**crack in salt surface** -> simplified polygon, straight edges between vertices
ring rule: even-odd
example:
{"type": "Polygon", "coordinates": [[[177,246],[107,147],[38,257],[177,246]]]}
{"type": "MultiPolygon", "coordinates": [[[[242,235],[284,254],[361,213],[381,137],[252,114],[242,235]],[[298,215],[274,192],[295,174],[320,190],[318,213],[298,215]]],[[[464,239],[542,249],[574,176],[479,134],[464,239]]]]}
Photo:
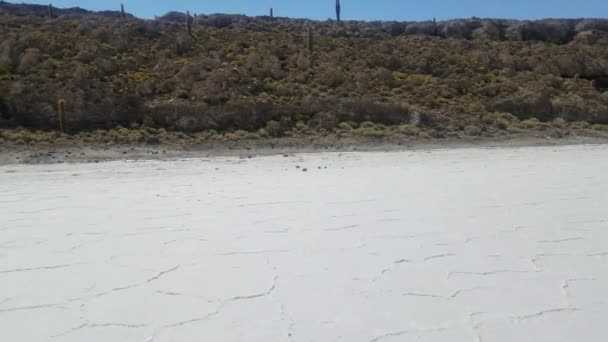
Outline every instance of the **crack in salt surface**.
{"type": "Polygon", "coordinates": [[[171,296],[186,296],[185,294],[177,292],[165,291],[158,290],[155,292],[162,295],[171,296]]]}
{"type": "Polygon", "coordinates": [[[405,293],[401,295],[403,296],[422,297],[436,298],[445,299],[447,299],[446,298],[442,296],[429,294],[419,293],[405,293]]]}
{"type": "Polygon", "coordinates": [[[114,293],[122,291],[127,290],[141,286],[144,283],[136,283],[138,284],[126,285],[128,286],[114,288],[107,291],[97,293],[89,295],[78,297],[76,297],[68,299],[68,302],[76,302],[84,300],[88,300],[90,299],[103,297],[114,293]]]}
{"type": "Polygon", "coordinates": [[[165,275],[175,271],[179,269],[180,267],[180,265],[178,265],[168,270],[162,271],[160,272],[155,276],[147,280],[147,283],[149,283],[159,279],[165,275]]]}
{"type": "Polygon", "coordinates": [[[326,231],[338,231],[351,230],[356,228],[360,226],[358,225],[347,225],[349,226],[345,226],[336,228],[331,228],[323,229],[326,231]]]}
{"type": "Polygon", "coordinates": [[[103,324],[88,324],[88,327],[112,327],[131,328],[142,328],[147,327],[150,325],[148,324],[134,324],[114,323],[105,323],[103,324]]]}
{"type": "Polygon", "coordinates": [[[65,268],[76,265],[77,264],[65,264],[63,265],[45,266],[29,268],[20,268],[16,269],[4,270],[0,271],[0,274],[16,273],[21,272],[35,271],[46,270],[51,270],[65,268]]]}
{"type": "Polygon", "coordinates": [[[468,292],[485,289],[489,288],[487,287],[472,287],[474,288],[470,288],[458,290],[453,293],[449,296],[445,296],[425,293],[422,293],[410,292],[402,294],[402,296],[409,297],[407,296],[416,297],[423,297],[440,299],[449,301],[454,299],[456,298],[463,293],[468,292]]]}
{"type": "Polygon", "coordinates": [[[12,312],[19,311],[33,310],[51,308],[55,308],[66,309],[63,307],[59,305],[61,304],[42,304],[44,305],[27,306],[23,306],[4,309],[0,309],[0,313],[12,312]]]}
{"type": "Polygon", "coordinates": [[[379,275],[378,275],[373,278],[372,277],[371,283],[375,283],[381,279],[384,275],[392,270],[398,265],[411,262],[409,261],[411,260],[404,259],[401,259],[394,261],[390,267],[386,268],[381,270],[379,275]]]}
{"type": "Polygon", "coordinates": [[[584,240],[584,238],[582,237],[575,237],[571,238],[568,238],[552,240],[541,240],[536,242],[546,244],[553,243],[561,243],[565,242],[574,241],[584,240]]]}
{"type": "Polygon", "coordinates": [[[219,315],[226,305],[230,303],[235,302],[260,298],[268,296],[272,294],[276,288],[276,283],[279,277],[277,274],[273,279],[273,282],[270,288],[266,291],[262,293],[255,294],[243,296],[236,296],[223,301],[216,310],[204,316],[200,317],[193,318],[188,320],[178,322],[167,325],[162,326],[155,331],[152,336],[147,339],[146,342],[153,342],[160,333],[165,330],[199,322],[205,321],[219,315]]]}
{"type": "Polygon", "coordinates": [[[570,287],[570,283],[582,281],[597,281],[597,278],[573,278],[571,279],[567,279],[562,282],[562,284],[561,288],[563,291],[565,295],[565,296],[569,298],[568,288],[570,287]]]}
{"type": "Polygon", "coordinates": [[[421,329],[405,330],[394,332],[384,334],[371,339],[369,342],[378,342],[388,338],[401,336],[412,333],[419,334],[429,333],[433,333],[445,331],[448,329],[444,328],[436,328],[434,329],[421,329]]]}
{"type": "Polygon", "coordinates": [[[449,257],[456,256],[456,254],[445,253],[447,254],[443,254],[435,255],[424,258],[424,261],[427,261],[435,259],[449,257]]]}
{"type": "Polygon", "coordinates": [[[52,338],[57,338],[66,336],[84,329],[89,328],[109,328],[113,327],[135,329],[148,327],[150,324],[136,324],[114,323],[84,323],[80,325],[65,332],[55,335],[49,337],[52,338]]]}
{"type": "Polygon", "coordinates": [[[263,297],[270,295],[276,288],[276,282],[278,278],[278,275],[274,277],[272,286],[266,291],[262,293],[245,296],[239,296],[233,297],[226,301],[226,303],[229,302],[234,301],[251,299],[263,297]]]}
{"type": "Polygon", "coordinates": [[[251,251],[231,252],[216,254],[222,256],[245,255],[268,254],[279,253],[286,253],[291,252],[288,250],[263,250],[259,251],[251,251]]]}
{"type": "Polygon", "coordinates": [[[194,318],[162,326],[155,331],[152,336],[150,336],[145,342],[153,342],[160,333],[164,330],[184,326],[186,325],[204,321],[209,319],[220,314],[221,309],[223,305],[221,305],[217,310],[202,317],[194,318]]]}
{"type": "Polygon", "coordinates": [[[523,321],[539,317],[546,316],[544,315],[555,313],[574,312],[583,311],[577,308],[568,307],[566,308],[558,308],[540,311],[535,313],[525,315],[521,315],[512,317],[514,319],[519,321],[523,321]]]}
{"type": "Polygon", "coordinates": [[[537,270],[508,270],[504,269],[506,270],[499,270],[483,272],[449,272],[447,278],[450,278],[455,275],[470,275],[487,276],[506,273],[537,273],[541,271],[537,270]]]}

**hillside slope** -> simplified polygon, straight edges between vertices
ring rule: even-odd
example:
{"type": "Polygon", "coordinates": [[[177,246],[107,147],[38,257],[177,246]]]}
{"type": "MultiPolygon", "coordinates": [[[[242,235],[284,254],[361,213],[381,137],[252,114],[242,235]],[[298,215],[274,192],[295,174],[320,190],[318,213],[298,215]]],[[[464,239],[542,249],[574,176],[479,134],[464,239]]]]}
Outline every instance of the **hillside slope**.
{"type": "Polygon", "coordinates": [[[143,124],[177,130],[194,131],[213,129],[220,131],[244,130],[251,131],[268,126],[278,134],[300,123],[315,128],[332,129],[344,121],[354,125],[367,121],[389,125],[407,123],[434,128],[438,132],[463,130],[469,126],[501,125],[500,120],[512,121],[534,118],[544,121],[560,118],[597,124],[608,124],[608,20],[551,20],[536,22],[471,19],[436,23],[356,22],[311,22],[313,46],[310,51],[306,22],[297,19],[216,15],[189,18],[193,25],[192,34],[187,34],[185,14],[171,13],[156,20],[143,20],[113,12],[96,13],[79,10],[56,10],[58,17],[48,18],[44,6],[24,6],[1,3],[0,11],[0,125],[48,129],[57,127],[57,100],[65,99],[67,106],[67,126],[73,131],[143,124]]]}

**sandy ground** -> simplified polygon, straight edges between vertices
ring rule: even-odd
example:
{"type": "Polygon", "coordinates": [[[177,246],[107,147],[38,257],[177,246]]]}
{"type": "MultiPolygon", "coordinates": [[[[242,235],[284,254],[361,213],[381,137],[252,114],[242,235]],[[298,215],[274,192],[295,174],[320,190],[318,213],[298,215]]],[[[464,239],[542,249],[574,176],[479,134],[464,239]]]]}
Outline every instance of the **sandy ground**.
{"type": "Polygon", "coordinates": [[[322,152],[367,151],[394,151],[484,147],[489,148],[541,146],[557,146],[591,144],[608,144],[608,137],[575,136],[556,138],[535,134],[500,138],[450,139],[409,140],[343,139],[315,137],[308,139],[299,138],[295,139],[283,138],[265,139],[257,141],[209,142],[202,144],[162,144],[158,145],[132,144],[82,144],[28,145],[0,144],[0,165],[23,164],[77,163],[96,163],[115,160],[164,160],[180,158],[200,158],[216,156],[238,156],[244,158],[269,155],[322,152]]]}
{"type": "Polygon", "coordinates": [[[233,156],[161,160],[118,160],[106,162],[0,166],[0,336],[7,341],[167,342],[222,341],[351,341],[356,342],[427,341],[559,342],[608,340],[608,302],[605,293],[608,288],[608,210],[608,144],[514,148],[318,153],[262,156],[250,159],[233,156]]]}

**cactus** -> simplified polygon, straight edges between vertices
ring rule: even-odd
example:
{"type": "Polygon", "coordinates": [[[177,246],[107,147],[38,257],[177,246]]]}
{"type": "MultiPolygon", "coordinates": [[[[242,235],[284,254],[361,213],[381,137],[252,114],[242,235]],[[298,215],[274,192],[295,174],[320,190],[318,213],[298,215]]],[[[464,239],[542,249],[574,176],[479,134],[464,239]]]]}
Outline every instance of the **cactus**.
{"type": "Polygon", "coordinates": [[[197,26],[200,24],[199,17],[197,14],[194,14],[194,25],[197,26]]]}
{"type": "Polygon", "coordinates": [[[66,102],[64,99],[60,99],[59,101],[58,99],[58,112],[59,128],[62,133],[64,132],[66,117],[66,113],[65,115],[66,109],[66,102]]]}
{"type": "Polygon", "coordinates": [[[433,30],[432,34],[433,36],[437,36],[438,35],[438,31],[437,27],[436,18],[433,18],[433,30]]]}
{"type": "Polygon", "coordinates": [[[54,16],[54,9],[52,4],[49,4],[48,7],[48,14],[49,18],[53,18],[54,16]]]}
{"type": "Polygon", "coordinates": [[[121,17],[124,18],[125,18],[126,15],[125,14],[124,4],[122,2],[121,4],[121,17]]]}
{"type": "Polygon", "coordinates": [[[270,8],[270,20],[272,21],[274,18],[273,8],[270,8]]]}
{"type": "Polygon", "coordinates": [[[308,21],[306,21],[306,28],[308,47],[308,52],[310,56],[310,65],[311,69],[314,64],[314,48],[315,42],[314,33],[312,29],[312,27],[308,21]]]}
{"type": "Polygon", "coordinates": [[[187,31],[188,35],[192,35],[192,21],[190,19],[190,13],[188,10],[186,13],[186,23],[187,31]]]}
{"type": "Polygon", "coordinates": [[[306,20],[307,34],[307,47],[312,56],[312,54],[314,50],[314,35],[313,30],[311,24],[307,21],[306,20]]]}
{"type": "Polygon", "coordinates": [[[340,0],[336,0],[336,14],[337,22],[340,23],[341,19],[341,7],[340,0]]]}
{"type": "Polygon", "coordinates": [[[308,21],[306,21],[307,33],[307,46],[309,53],[309,67],[313,69],[314,63],[314,34],[312,26],[308,21]]]}

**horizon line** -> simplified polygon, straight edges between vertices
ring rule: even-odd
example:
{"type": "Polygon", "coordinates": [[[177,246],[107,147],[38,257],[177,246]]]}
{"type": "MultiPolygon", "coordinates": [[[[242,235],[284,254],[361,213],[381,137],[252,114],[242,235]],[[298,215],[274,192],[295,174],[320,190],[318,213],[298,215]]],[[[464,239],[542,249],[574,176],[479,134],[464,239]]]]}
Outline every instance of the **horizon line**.
{"type": "MultiPolygon", "coordinates": [[[[608,20],[608,18],[602,17],[542,17],[531,19],[520,19],[504,17],[500,18],[496,17],[484,17],[472,16],[470,17],[457,17],[437,20],[437,22],[444,22],[460,20],[489,20],[510,21],[529,22],[549,20],[584,20],[588,19],[597,20],[608,20]]],[[[121,14],[120,8],[115,10],[111,9],[95,10],[89,9],[85,7],[76,6],[72,7],[60,7],[56,6],[51,3],[47,4],[42,4],[22,2],[21,3],[9,1],[0,1],[1,3],[17,6],[33,6],[48,7],[49,5],[58,10],[72,10],[77,9],[84,10],[93,14],[107,12],[121,14]]],[[[368,23],[379,22],[388,22],[409,23],[433,21],[436,18],[426,18],[428,19],[410,20],[378,19],[342,19],[341,22],[364,22],[368,23]]],[[[252,14],[242,13],[215,12],[209,13],[198,13],[194,11],[189,11],[191,15],[203,15],[207,16],[216,15],[241,16],[253,18],[259,18],[270,17],[269,13],[256,15],[252,14]]],[[[144,20],[153,20],[157,17],[160,18],[171,13],[182,13],[186,15],[187,11],[171,10],[162,14],[153,17],[139,16],[129,11],[125,5],[125,13],[133,18],[144,20]]],[[[274,18],[280,19],[307,20],[321,22],[327,22],[336,21],[336,18],[319,19],[304,17],[274,16],[274,18]]],[[[276,9],[276,7],[269,7],[268,10],[272,9],[276,9]]],[[[124,2],[120,4],[124,5],[124,2]]]]}

